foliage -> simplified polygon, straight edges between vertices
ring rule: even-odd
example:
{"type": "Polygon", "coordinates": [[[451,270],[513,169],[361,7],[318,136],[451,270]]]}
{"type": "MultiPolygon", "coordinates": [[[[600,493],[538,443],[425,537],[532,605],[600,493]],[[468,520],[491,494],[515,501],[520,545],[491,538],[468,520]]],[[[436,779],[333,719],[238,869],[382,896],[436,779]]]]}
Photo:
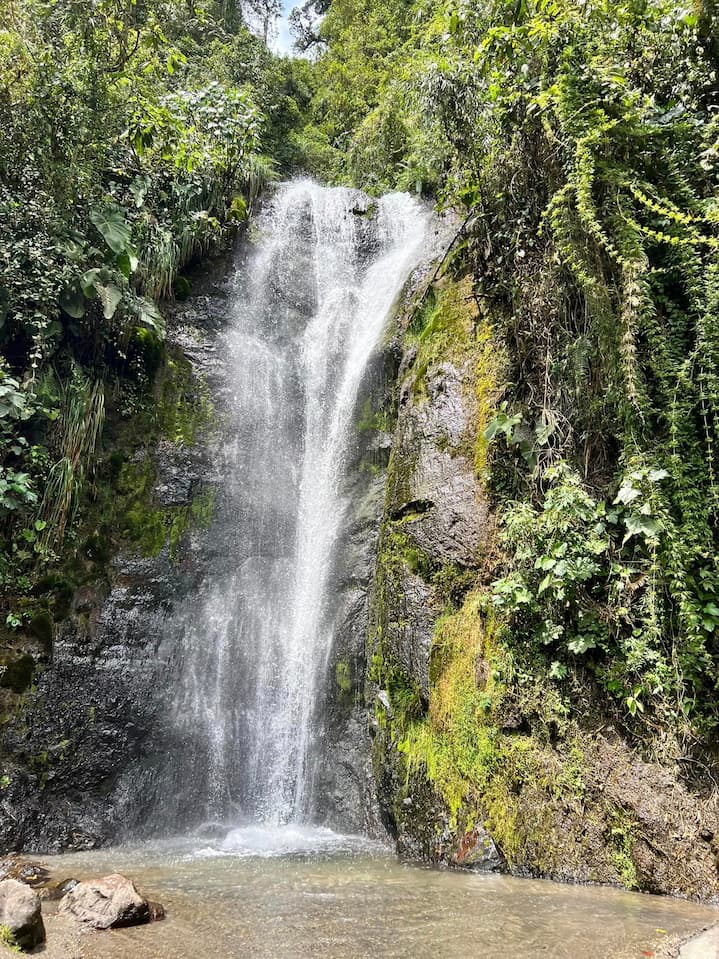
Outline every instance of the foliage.
{"type": "Polygon", "coordinates": [[[0,551],[0,577],[6,591],[24,593],[62,551],[63,539],[83,498],[84,479],[92,477],[101,445],[106,410],[136,410],[152,404],[152,383],[164,359],[162,301],[172,297],[186,267],[235,234],[265,183],[293,164],[296,150],[283,144],[300,125],[301,107],[310,97],[302,82],[306,66],[275,60],[244,23],[271,19],[276,3],[262,0],[245,5],[208,0],[94,0],[90,3],[16,0],[0,9],[0,352],[0,519],[5,547],[0,551]]]}
{"type": "Polygon", "coordinates": [[[551,677],[562,680],[567,674],[567,666],[581,661],[598,674],[610,692],[621,697],[631,716],[643,711],[647,702],[667,721],[676,709],[682,718],[712,690],[716,677],[711,647],[719,610],[714,601],[717,587],[711,567],[705,567],[701,590],[692,596],[674,593],[676,561],[686,545],[665,506],[661,490],[669,475],[665,470],[636,466],[625,474],[613,501],[597,500],[587,492],[578,474],[563,463],[545,472],[546,492],[540,508],[520,501],[503,516],[502,540],[507,550],[507,575],[493,583],[494,605],[505,613],[513,635],[552,658],[551,677]],[[662,626],[671,615],[677,617],[672,627],[684,637],[682,645],[673,645],[662,626]]]}
{"type": "Polygon", "coordinates": [[[507,355],[507,383],[501,405],[483,432],[506,555],[492,590],[497,610],[517,648],[531,646],[544,656],[548,675],[567,682],[573,671],[588,671],[622,707],[627,723],[668,724],[688,742],[709,737],[717,721],[719,571],[716,560],[719,304],[717,179],[719,172],[717,111],[718,13],[710,3],[679,6],[660,0],[611,4],[602,0],[493,0],[484,6],[456,0],[396,4],[390,0],[367,0],[358,10],[334,2],[320,29],[329,49],[320,57],[313,117],[327,144],[323,162],[329,175],[374,189],[419,187],[462,213],[465,225],[454,252],[472,270],[475,293],[507,355]]]}
{"type": "Polygon", "coordinates": [[[0,943],[8,952],[21,953],[22,951],[19,946],[11,929],[6,925],[2,924],[0,927],[0,943]]]}

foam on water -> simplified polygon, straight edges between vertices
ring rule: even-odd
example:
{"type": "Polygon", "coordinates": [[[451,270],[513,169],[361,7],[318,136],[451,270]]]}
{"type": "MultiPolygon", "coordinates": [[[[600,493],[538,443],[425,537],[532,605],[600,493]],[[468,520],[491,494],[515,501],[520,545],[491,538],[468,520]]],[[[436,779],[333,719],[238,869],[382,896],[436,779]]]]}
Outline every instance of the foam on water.
{"type": "Polygon", "coordinates": [[[241,858],[265,858],[288,857],[322,858],[329,856],[367,854],[387,855],[387,847],[383,844],[373,842],[365,837],[346,835],[335,832],[328,828],[290,824],[277,826],[249,825],[232,829],[220,840],[202,847],[191,854],[199,858],[230,855],[241,858]]]}

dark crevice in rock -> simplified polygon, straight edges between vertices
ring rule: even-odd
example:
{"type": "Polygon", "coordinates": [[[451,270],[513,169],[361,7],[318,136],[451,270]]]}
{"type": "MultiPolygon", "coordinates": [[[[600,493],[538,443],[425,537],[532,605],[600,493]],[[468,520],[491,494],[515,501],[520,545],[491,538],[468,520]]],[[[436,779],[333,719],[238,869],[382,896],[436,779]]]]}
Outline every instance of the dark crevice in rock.
{"type": "Polygon", "coordinates": [[[395,522],[398,521],[417,518],[435,508],[435,504],[431,500],[423,499],[416,499],[405,503],[390,513],[390,519],[395,522]]]}

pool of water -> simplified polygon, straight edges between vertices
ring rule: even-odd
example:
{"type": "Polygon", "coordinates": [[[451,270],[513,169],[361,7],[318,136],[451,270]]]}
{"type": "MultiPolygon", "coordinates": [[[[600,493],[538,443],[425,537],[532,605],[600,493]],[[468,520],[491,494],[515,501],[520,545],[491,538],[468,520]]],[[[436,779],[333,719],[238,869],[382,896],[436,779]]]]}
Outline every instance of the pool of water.
{"type": "Polygon", "coordinates": [[[49,915],[46,956],[127,959],[209,959],[244,957],[255,959],[399,959],[485,959],[613,959],[653,955],[660,941],[689,935],[718,920],[719,912],[707,906],[602,888],[573,886],[493,875],[424,868],[399,862],[387,847],[362,838],[343,836],[329,830],[290,826],[273,830],[255,826],[224,831],[209,839],[202,836],[126,848],[45,858],[55,878],[70,876],[82,879],[118,871],[133,879],[142,893],[166,905],[167,919],[145,927],[101,933],[79,931],[74,924],[49,915]]]}

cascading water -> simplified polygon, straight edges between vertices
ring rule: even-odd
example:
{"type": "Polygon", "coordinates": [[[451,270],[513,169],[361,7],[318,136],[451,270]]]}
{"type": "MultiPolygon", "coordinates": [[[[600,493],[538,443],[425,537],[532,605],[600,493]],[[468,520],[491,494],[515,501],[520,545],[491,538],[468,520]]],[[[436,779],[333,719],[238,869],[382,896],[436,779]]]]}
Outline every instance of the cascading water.
{"type": "Polygon", "coordinates": [[[429,245],[431,214],[407,195],[393,194],[372,203],[354,190],[322,187],[304,179],[281,186],[259,219],[259,240],[251,257],[239,272],[232,300],[233,315],[222,346],[223,378],[228,420],[217,464],[221,493],[215,521],[233,568],[209,584],[202,603],[184,616],[184,679],[176,719],[196,745],[207,788],[196,782],[197,811],[208,818],[250,820],[274,824],[311,820],[313,770],[321,755],[322,718],[316,708],[332,647],[330,574],[348,505],[342,483],[358,395],[367,364],[378,343],[392,305],[408,275],[429,245]]]}

